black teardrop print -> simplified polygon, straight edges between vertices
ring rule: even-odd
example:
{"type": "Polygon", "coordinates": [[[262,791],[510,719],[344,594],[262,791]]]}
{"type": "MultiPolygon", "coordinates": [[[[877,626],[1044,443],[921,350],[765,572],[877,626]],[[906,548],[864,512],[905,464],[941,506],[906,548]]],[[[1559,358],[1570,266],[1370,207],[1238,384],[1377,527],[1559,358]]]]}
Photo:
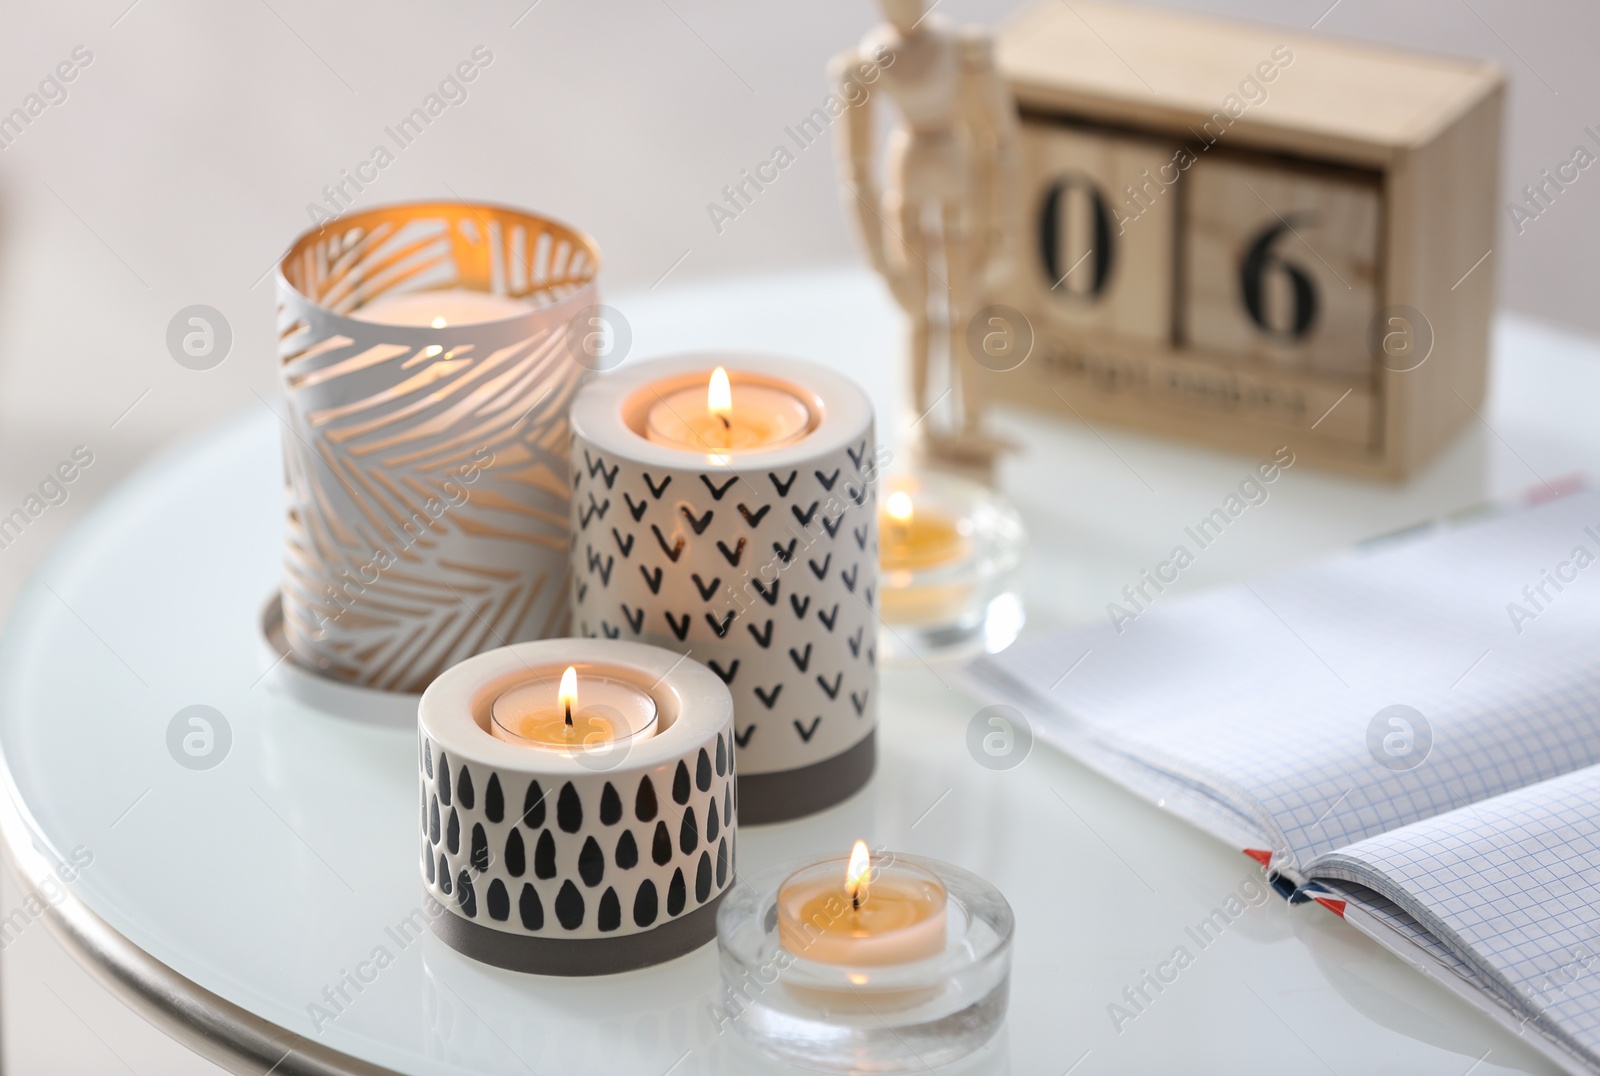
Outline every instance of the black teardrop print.
{"type": "Polygon", "coordinates": [[[459,817],[456,809],[452,808],[449,816],[446,833],[446,845],[449,852],[453,855],[458,853],[460,849],[460,826],[459,817]]]}
{"type": "Polygon", "coordinates": [[[544,802],[545,795],[538,781],[534,780],[530,783],[525,797],[522,822],[530,829],[536,829],[544,825],[546,814],[546,810],[544,802]]]}
{"type": "Polygon", "coordinates": [[[599,811],[601,824],[612,825],[620,821],[622,814],[622,806],[620,798],[612,783],[608,782],[604,785],[601,797],[599,811]]]}
{"type": "Polygon", "coordinates": [[[594,837],[590,836],[586,840],[580,851],[578,859],[578,872],[586,886],[593,887],[601,881],[604,871],[604,854],[594,837]]]}
{"type": "Polygon", "coordinates": [[[424,738],[423,743],[423,763],[426,776],[431,779],[434,775],[431,748],[431,741],[424,738]]]}
{"type": "Polygon", "coordinates": [[[428,827],[429,839],[435,846],[439,842],[441,825],[437,796],[431,797],[428,827]]]}
{"type": "Polygon", "coordinates": [[[477,908],[476,896],[469,873],[463,869],[457,879],[457,896],[459,904],[468,917],[472,918],[476,916],[477,908]]]}
{"type": "Polygon", "coordinates": [[[725,827],[731,825],[732,817],[732,799],[733,791],[737,786],[737,782],[730,782],[730,785],[725,787],[724,793],[723,814],[723,822],[725,827]]]}
{"type": "Polygon", "coordinates": [[[510,915],[509,895],[501,879],[494,879],[491,883],[487,892],[486,901],[487,909],[491,918],[497,921],[506,921],[510,915]]]}
{"type": "Polygon", "coordinates": [[[712,863],[709,852],[702,852],[698,864],[696,873],[695,892],[697,903],[704,903],[709,897],[712,881],[712,863]]]}
{"type": "Polygon", "coordinates": [[[695,779],[696,787],[702,792],[708,791],[711,785],[712,775],[712,767],[709,753],[702,747],[698,753],[695,779]]]}
{"type": "Polygon", "coordinates": [[[688,802],[690,795],[690,778],[686,764],[681,759],[676,768],[673,785],[673,800],[681,805],[688,802]]]}
{"type": "Polygon", "coordinates": [[[655,863],[663,866],[670,862],[673,854],[670,834],[664,821],[659,821],[657,825],[653,836],[652,858],[655,863]]]}
{"type": "Polygon", "coordinates": [[[719,734],[716,739],[715,760],[715,771],[718,776],[723,776],[726,771],[726,745],[723,737],[719,734]]]}
{"type": "Polygon", "coordinates": [[[648,879],[641,883],[635,898],[633,916],[636,926],[646,927],[654,923],[658,913],[658,897],[656,888],[653,882],[648,879]]]}
{"type": "Polygon", "coordinates": [[[438,761],[438,795],[443,806],[450,806],[452,793],[450,773],[448,766],[447,756],[442,752],[438,761]]]}
{"type": "Polygon", "coordinates": [[[481,873],[489,870],[490,858],[486,834],[482,824],[475,823],[472,832],[470,851],[470,861],[473,869],[481,873]]]}
{"type": "Polygon", "coordinates": [[[681,913],[686,905],[687,893],[685,879],[681,869],[676,869],[669,885],[667,901],[667,908],[669,915],[675,916],[681,913]]]}
{"type": "Polygon", "coordinates": [[[524,883],[519,898],[519,915],[524,928],[533,931],[541,930],[544,924],[544,913],[541,901],[537,892],[531,884],[524,883]]]}
{"type": "Polygon", "coordinates": [[[519,829],[513,828],[509,833],[506,839],[504,861],[507,872],[513,877],[520,877],[526,869],[526,854],[524,841],[519,829]]]}
{"type": "Polygon", "coordinates": [[[719,821],[719,812],[713,799],[707,812],[705,837],[706,843],[710,844],[716,841],[721,828],[719,821]]]}
{"type": "Polygon", "coordinates": [[[635,812],[637,820],[647,822],[653,820],[657,814],[658,804],[654,786],[649,776],[644,776],[641,780],[636,797],[635,812]]]}
{"type": "Polygon", "coordinates": [[[601,899],[597,913],[597,927],[602,932],[614,931],[621,926],[621,912],[620,901],[614,889],[608,887],[601,899]]]}
{"type": "Polygon", "coordinates": [[[583,924],[585,905],[582,895],[569,879],[563,882],[555,900],[555,911],[556,917],[561,926],[569,931],[577,929],[583,924]]]}
{"type": "Polygon", "coordinates": [[[434,883],[436,876],[431,847],[425,839],[423,851],[423,859],[425,867],[426,882],[430,885],[434,883]]]}
{"type": "Polygon", "coordinates": [[[492,823],[500,823],[504,817],[504,798],[502,790],[497,774],[491,773],[485,791],[485,816],[492,823]]]}
{"type": "Polygon", "coordinates": [[[534,870],[536,877],[543,879],[552,879],[556,876],[555,855],[555,847],[552,835],[546,830],[541,832],[535,851],[534,870]]]}
{"type": "Polygon", "coordinates": [[[581,799],[573,785],[569,782],[564,784],[558,796],[557,811],[557,821],[561,829],[568,833],[575,833],[582,827],[583,809],[581,799]]]}
{"type": "Polygon", "coordinates": [[[728,863],[727,846],[727,841],[725,837],[718,845],[718,850],[716,868],[716,883],[720,890],[726,883],[728,863]]]}
{"type": "Polygon", "coordinates": [[[452,893],[452,884],[450,876],[448,863],[445,856],[441,853],[438,858],[438,884],[443,893],[447,895],[452,893]]]}
{"type": "Polygon", "coordinates": [[[637,845],[631,830],[626,830],[622,835],[617,844],[615,854],[615,862],[620,869],[630,869],[637,865],[639,857],[637,845]]]}
{"type": "Polygon", "coordinates": [[[680,827],[679,842],[680,850],[686,855],[692,853],[699,844],[699,833],[697,820],[693,808],[686,808],[680,827]]]}
{"type": "Polygon", "coordinates": [[[461,807],[469,810],[474,807],[475,797],[475,790],[471,778],[469,769],[464,764],[460,769],[457,787],[457,799],[461,807]]]}

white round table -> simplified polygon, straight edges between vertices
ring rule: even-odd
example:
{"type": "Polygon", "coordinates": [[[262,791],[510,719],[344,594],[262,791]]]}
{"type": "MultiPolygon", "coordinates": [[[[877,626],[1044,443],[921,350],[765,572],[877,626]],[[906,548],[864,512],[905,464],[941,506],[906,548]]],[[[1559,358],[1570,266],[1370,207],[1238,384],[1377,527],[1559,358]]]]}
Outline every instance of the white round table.
{"type": "MultiPolygon", "coordinates": [[[[48,918],[76,954],[143,1011],[198,1050],[239,1072],[586,1073],[651,1076],[782,1071],[718,1029],[708,1007],[719,991],[714,945],[649,971],[589,980],[531,978],[476,964],[427,936],[409,942],[388,930],[418,908],[414,729],[321,713],[284,693],[261,655],[256,624],[278,578],[282,516],[279,422],[263,407],[161,456],[102,503],[51,555],[17,603],[0,648],[0,742],[8,793],[0,807],[0,833],[48,918]],[[232,740],[212,769],[180,766],[167,743],[173,716],[197,704],[222,713],[232,740]],[[45,883],[58,861],[89,860],[64,887],[45,883]]],[[[1539,1056],[1312,904],[1292,911],[1276,899],[1242,917],[1134,1021],[1116,1029],[1107,1010],[1253,872],[1253,863],[1041,745],[1019,768],[993,773],[967,755],[966,724],[981,704],[949,687],[948,671],[920,664],[884,672],[880,771],[865,793],[813,819],[741,832],[737,865],[746,873],[807,853],[841,853],[856,838],[965,865],[997,883],[1014,905],[1019,926],[1008,1028],[983,1051],[950,1071],[1036,1074],[1176,1071],[1549,1072],[1539,1056]]],[[[1435,464],[1406,487],[1375,486],[1295,468],[1274,486],[1271,500],[1182,578],[1188,588],[1274,569],[1350,542],[1597,464],[1600,357],[1590,345],[1529,324],[1501,323],[1493,404],[1435,464]]],[[[1044,417],[1005,413],[999,419],[1028,448],[1002,475],[1036,536],[1024,576],[1033,632],[1095,616],[1183,527],[1243,477],[1255,461],[1044,417]]],[[[842,368],[866,384],[885,416],[897,413],[898,323],[877,282],[860,272],[838,271],[660,292],[615,301],[633,323],[635,356],[704,347],[754,348],[799,355],[842,368]]]]}

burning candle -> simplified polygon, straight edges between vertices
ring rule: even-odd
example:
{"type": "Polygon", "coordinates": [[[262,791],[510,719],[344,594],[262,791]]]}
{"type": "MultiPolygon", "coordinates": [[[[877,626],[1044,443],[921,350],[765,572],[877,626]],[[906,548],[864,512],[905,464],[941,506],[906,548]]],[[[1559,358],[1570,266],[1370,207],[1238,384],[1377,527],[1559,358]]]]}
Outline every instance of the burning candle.
{"type": "Polygon", "coordinates": [[[518,299],[463,288],[385,294],[357,309],[350,316],[357,320],[387,325],[440,328],[489,322],[528,314],[531,305],[518,299]]]}
{"type": "Polygon", "coordinates": [[[812,411],[800,393],[777,382],[729,375],[725,367],[717,366],[701,389],[699,384],[657,392],[646,421],[646,438],[654,444],[722,456],[735,452],[771,448],[796,442],[812,427],[812,411]]]}
{"type": "Polygon", "coordinates": [[[652,696],[629,682],[594,673],[584,678],[580,687],[577,668],[569,665],[561,675],[558,688],[552,693],[547,679],[519,684],[500,694],[491,705],[492,734],[498,739],[510,743],[581,750],[626,740],[645,740],[657,732],[657,706],[652,696]]]}
{"type": "Polygon", "coordinates": [[[910,963],[938,955],[946,949],[946,888],[938,877],[924,868],[897,860],[875,865],[864,841],[856,841],[849,859],[828,859],[794,873],[779,888],[777,898],[779,941],[783,948],[795,956],[827,965],[880,966],[910,963]]]}

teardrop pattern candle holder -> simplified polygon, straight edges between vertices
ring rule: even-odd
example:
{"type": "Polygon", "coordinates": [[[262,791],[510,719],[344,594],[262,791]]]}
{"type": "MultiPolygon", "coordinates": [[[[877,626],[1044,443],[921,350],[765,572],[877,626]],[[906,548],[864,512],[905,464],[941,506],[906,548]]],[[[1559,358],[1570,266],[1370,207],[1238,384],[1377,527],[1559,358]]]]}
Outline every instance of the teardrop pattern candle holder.
{"type": "Polygon", "coordinates": [[[460,203],[415,203],[351,213],[301,236],[284,257],[277,278],[280,377],[286,409],[283,440],[288,506],[280,625],[292,660],[316,674],[391,692],[418,692],[445,667],[495,645],[564,634],[567,618],[568,404],[594,364],[574,342],[572,321],[598,301],[599,252],[592,239],[566,226],[518,210],[460,203]],[[527,301],[527,313],[492,321],[435,327],[384,325],[351,316],[376,298],[432,289],[468,289],[527,301]]]}

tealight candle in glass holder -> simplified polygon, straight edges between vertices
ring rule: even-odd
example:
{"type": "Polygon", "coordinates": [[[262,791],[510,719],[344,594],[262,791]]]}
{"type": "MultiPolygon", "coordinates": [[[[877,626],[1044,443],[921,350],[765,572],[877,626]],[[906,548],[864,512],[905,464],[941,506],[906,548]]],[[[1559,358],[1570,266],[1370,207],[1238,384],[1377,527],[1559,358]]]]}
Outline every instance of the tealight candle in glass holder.
{"type": "Polygon", "coordinates": [[[998,652],[1014,640],[1024,621],[1021,599],[1009,589],[1026,543],[1026,531],[1016,511],[997,493],[976,483],[950,475],[929,472],[888,476],[879,508],[880,613],[890,630],[883,632],[882,646],[887,657],[896,660],[975,651],[998,652]]]}
{"type": "Polygon", "coordinates": [[[568,666],[562,674],[557,687],[544,680],[515,685],[497,697],[491,707],[492,735],[505,742],[575,750],[593,750],[601,745],[646,739],[655,734],[657,723],[657,706],[650,694],[629,681],[602,675],[590,675],[580,678],[577,667],[568,666]]]}

